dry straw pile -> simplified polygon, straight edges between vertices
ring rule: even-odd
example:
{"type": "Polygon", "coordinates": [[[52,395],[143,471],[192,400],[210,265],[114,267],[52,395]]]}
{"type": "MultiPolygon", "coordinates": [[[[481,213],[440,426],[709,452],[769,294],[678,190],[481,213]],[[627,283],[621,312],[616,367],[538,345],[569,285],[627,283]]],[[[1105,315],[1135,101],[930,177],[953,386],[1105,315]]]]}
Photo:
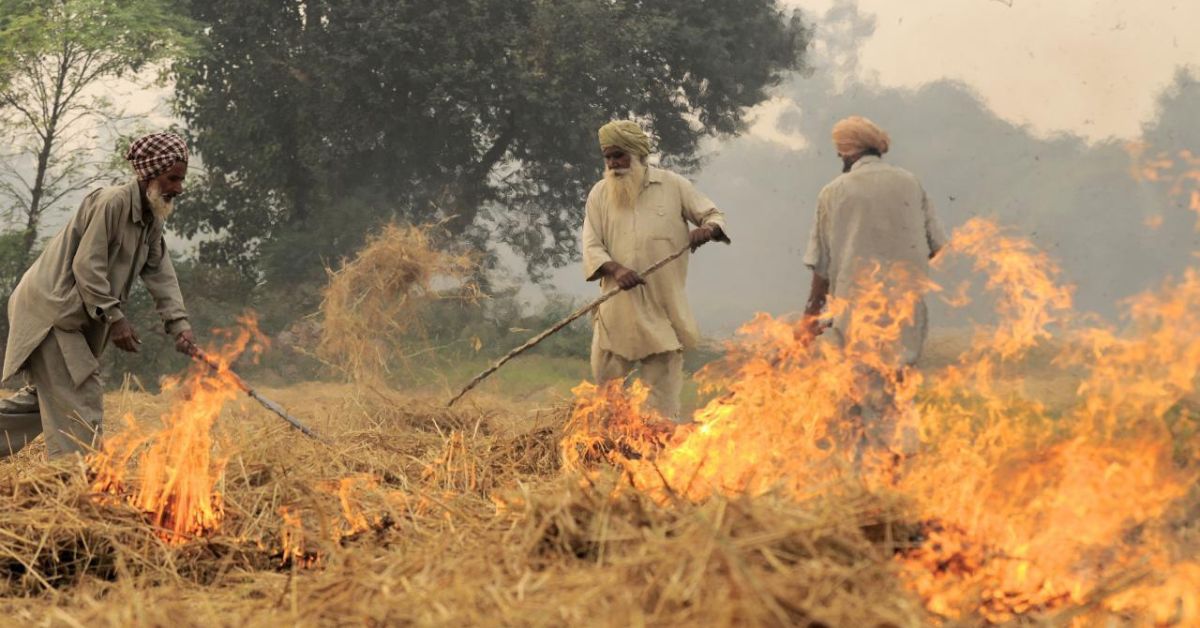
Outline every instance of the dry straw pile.
{"type": "Polygon", "coordinates": [[[321,309],[322,331],[316,351],[318,357],[356,381],[377,381],[390,372],[393,365],[409,357],[414,348],[406,345],[420,335],[423,307],[433,300],[449,298],[472,299],[478,295],[466,280],[476,267],[471,257],[444,252],[436,246],[437,227],[431,226],[416,227],[389,224],[371,237],[353,260],[346,260],[338,270],[328,270],[329,282],[324,291],[321,309]]]}
{"type": "MultiPolygon", "coordinates": [[[[612,471],[588,477],[561,471],[558,450],[566,407],[519,415],[494,406],[447,412],[433,399],[383,400],[347,385],[324,384],[273,392],[337,444],[331,447],[304,439],[252,405],[228,408],[221,422],[221,452],[231,458],[222,485],[227,517],[215,534],[178,543],[163,542],[142,514],[91,495],[85,469],[45,466],[31,454],[0,464],[0,488],[10,506],[0,512],[0,610],[13,622],[51,625],[398,625],[633,625],[921,625],[925,619],[919,602],[901,587],[888,556],[907,534],[894,522],[902,507],[860,493],[802,504],[772,498],[659,505],[632,490],[612,471]]],[[[170,400],[131,393],[110,400],[110,410],[154,417],[170,400]]]]}
{"type": "MultiPolygon", "coordinates": [[[[216,528],[195,537],[175,538],[118,496],[97,492],[87,465],[46,465],[33,447],[0,464],[0,490],[7,507],[0,510],[0,614],[18,625],[198,625],[672,625],[916,626],[942,624],[985,625],[997,617],[1023,625],[1075,621],[1075,625],[1150,625],[1138,599],[1117,600],[1111,610],[1098,605],[1152,574],[1102,582],[1082,601],[1059,598],[1015,608],[993,576],[970,559],[1008,564],[990,536],[982,550],[949,522],[958,505],[932,519],[917,501],[965,478],[935,466],[927,492],[898,493],[882,485],[873,493],[843,479],[830,480],[819,494],[762,490],[731,497],[709,491],[685,500],[662,472],[664,461],[627,447],[636,436],[656,449],[665,442],[657,433],[608,414],[573,414],[567,404],[542,408],[476,399],[449,411],[443,399],[390,391],[379,376],[393,363],[443,279],[460,295],[470,261],[436,253],[427,230],[388,226],[358,257],[330,276],[321,354],[359,380],[354,384],[307,383],[284,390],[264,390],[332,443],[307,440],[251,401],[229,404],[217,422],[213,460],[225,461],[217,485],[223,514],[216,528]],[[914,591],[923,576],[965,580],[963,612],[936,617],[914,591]],[[617,466],[655,470],[668,491],[642,492],[617,466]],[[974,600],[993,600],[1004,612],[987,613],[986,604],[974,600]],[[562,434],[568,425],[594,439],[562,434]]],[[[1170,563],[1185,563],[1160,589],[1161,600],[1195,600],[1191,562],[1200,543],[1194,524],[1200,488],[1179,484],[1183,496],[1160,523],[1171,529],[1170,563]]],[[[108,417],[131,415],[138,423],[109,422],[110,429],[143,429],[180,402],[169,393],[156,397],[126,390],[109,398],[108,417]]],[[[1144,370],[1143,348],[1177,347],[1150,335],[1146,341],[1119,343],[1118,364],[1144,370]]],[[[1100,468],[1151,479],[1126,484],[1131,499],[1161,476],[1123,472],[1138,465],[1094,464],[1071,476],[1091,480],[1100,468]]],[[[1112,522],[1123,543],[1144,554],[1155,527],[1112,522]]],[[[1074,513],[1080,499],[1103,493],[1086,481],[1081,490],[1044,492],[1069,498],[1055,513],[1074,513]]],[[[1017,491],[994,490],[982,504],[972,492],[968,501],[981,512],[1020,498],[1017,491]]],[[[1017,457],[1007,472],[1031,468],[1055,448],[1017,457]]],[[[952,450],[919,455],[909,466],[954,459],[952,450]]],[[[780,389],[778,364],[762,370],[769,390],[780,389]]],[[[1195,618],[1197,609],[1180,604],[1159,616],[1195,618]]],[[[1047,527],[1017,511],[1000,523],[1047,527]]],[[[1191,453],[1196,432],[1184,430],[1174,443],[1191,453]]],[[[1117,448],[1105,448],[1115,460],[1142,458],[1117,448]]],[[[1067,553],[1065,574],[1078,570],[1080,562],[1067,553]]],[[[1106,564],[1124,557],[1104,551],[1095,560],[1106,564]]],[[[1191,313],[1195,308],[1171,306],[1154,311],[1191,313]]],[[[1190,293],[1200,300],[1200,279],[1192,277],[1190,293]]],[[[930,443],[955,442],[939,431],[930,443]]],[[[955,404],[967,418],[983,415],[955,404]]],[[[1188,410],[1177,422],[1195,426],[1188,410]]],[[[1059,526],[1064,535],[1076,534],[1076,526],[1059,526]]]]}

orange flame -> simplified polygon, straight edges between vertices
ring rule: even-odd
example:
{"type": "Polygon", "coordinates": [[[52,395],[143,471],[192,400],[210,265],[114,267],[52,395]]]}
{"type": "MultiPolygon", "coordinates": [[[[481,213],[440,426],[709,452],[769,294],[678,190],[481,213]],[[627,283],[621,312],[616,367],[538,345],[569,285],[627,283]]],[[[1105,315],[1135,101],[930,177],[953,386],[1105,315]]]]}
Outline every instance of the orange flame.
{"type": "Polygon", "coordinates": [[[234,382],[223,376],[231,362],[249,349],[261,350],[261,344],[251,344],[260,337],[254,317],[248,315],[239,319],[240,329],[220,350],[213,353],[220,366],[216,374],[206,366],[194,365],[179,389],[181,399],[162,418],[162,429],[152,434],[145,433],[131,416],[126,417],[126,427],[119,435],[106,440],[102,448],[91,457],[90,464],[96,475],[93,485],[95,492],[120,498],[147,514],[164,539],[176,543],[216,530],[224,517],[223,499],[219,487],[227,459],[213,454],[212,428],[226,403],[237,397],[240,391],[234,382]]]}
{"type": "Polygon", "coordinates": [[[360,501],[360,491],[378,488],[378,481],[374,476],[367,474],[357,474],[341,478],[335,481],[323,482],[319,487],[325,492],[336,495],[341,509],[341,521],[331,529],[332,541],[337,542],[365,531],[380,523],[380,516],[369,514],[360,501]]]}
{"type": "Polygon", "coordinates": [[[644,391],[635,387],[627,406],[613,390],[598,391],[586,385],[576,389],[579,398],[568,432],[568,445],[614,439],[618,450],[631,446],[637,456],[626,451],[620,456],[642,486],[699,500],[714,493],[758,494],[782,488],[799,497],[811,495],[841,478],[846,467],[867,464],[861,444],[868,440],[890,440],[891,434],[868,434],[848,415],[874,403],[874,397],[887,396],[909,401],[922,380],[916,372],[900,368],[896,347],[904,328],[911,322],[921,293],[933,287],[901,268],[885,271],[877,266],[861,278],[858,305],[851,310],[835,300],[831,304],[831,313],[847,316],[845,346],[823,341],[809,342],[797,334],[796,325],[761,314],[740,331],[741,341],[730,347],[730,355],[724,362],[706,368],[699,376],[703,389],[729,391],[697,412],[694,425],[676,431],[663,450],[655,455],[658,443],[666,443],[661,427],[647,432],[658,436],[638,439],[635,427],[646,419],[639,414],[644,391]],[[596,430],[607,425],[620,425],[620,431],[596,430]]]}
{"type": "Polygon", "coordinates": [[[305,548],[305,540],[302,515],[286,506],[281,506],[278,511],[283,523],[280,529],[280,566],[312,567],[319,559],[306,553],[305,548]]]}
{"type": "MultiPolygon", "coordinates": [[[[897,269],[877,269],[860,278],[855,304],[833,303],[834,314],[852,318],[844,343],[806,342],[790,323],[762,314],[741,329],[726,358],[697,374],[703,388],[727,392],[695,413],[694,422],[665,437],[640,424],[643,389],[635,386],[629,394],[582,385],[563,446],[569,451],[588,450],[580,443],[618,443],[600,452],[626,470],[635,486],[654,495],[703,499],[713,494],[757,494],[779,490],[798,499],[840,488],[847,479],[908,496],[916,519],[925,522],[920,543],[899,558],[906,579],[932,612],[948,617],[981,616],[994,623],[1103,598],[1108,609],[1160,621],[1197,622],[1200,562],[1189,559],[1169,514],[1192,495],[1199,442],[1179,439],[1194,423],[1175,414],[1200,375],[1200,271],[1189,271],[1180,281],[1129,302],[1130,326],[1126,332],[1086,326],[1071,313],[1071,289],[1059,284],[1057,266],[1025,240],[1011,236],[992,223],[976,219],[958,229],[946,254],[969,256],[995,302],[998,322],[980,329],[955,364],[926,374],[896,367],[896,339],[921,294],[938,289],[897,269]],[[1054,412],[1023,394],[1017,361],[1051,340],[1062,347],[1055,367],[1087,370],[1073,406],[1054,412]],[[884,397],[886,412],[872,416],[862,410],[881,406],[873,396],[884,397]]],[[[588,459],[563,457],[586,468],[588,459]]],[[[952,301],[968,301],[960,289],[952,301]]]]}
{"type": "Polygon", "coordinates": [[[1196,230],[1200,231],[1200,156],[1187,149],[1180,150],[1174,153],[1167,151],[1160,151],[1152,155],[1148,153],[1150,146],[1144,143],[1129,143],[1126,149],[1131,158],[1131,176],[1135,181],[1147,183],[1170,183],[1168,193],[1172,198],[1187,199],[1187,208],[1197,214],[1196,230]]]}

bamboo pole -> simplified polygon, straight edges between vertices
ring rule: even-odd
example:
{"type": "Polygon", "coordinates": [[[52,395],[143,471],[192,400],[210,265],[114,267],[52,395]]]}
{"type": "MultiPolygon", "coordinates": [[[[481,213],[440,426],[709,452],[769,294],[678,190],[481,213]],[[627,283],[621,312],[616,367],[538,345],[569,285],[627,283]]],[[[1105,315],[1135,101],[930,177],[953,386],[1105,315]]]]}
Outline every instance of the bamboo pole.
{"type": "Polygon", "coordinates": [[[286,421],[293,427],[309,437],[323,442],[327,442],[298,420],[290,415],[278,404],[260,394],[232,370],[225,368],[195,345],[191,345],[189,355],[195,360],[209,367],[216,375],[225,377],[240,389],[263,406],[286,421]]]}
{"type": "MultiPolygon", "coordinates": [[[[624,290],[618,287],[610,290],[591,302],[581,307],[562,320],[508,353],[487,369],[476,376],[454,397],[448,402],[447,407],[453,406],[458,400],[510,360],[529,349],[618,294],[624,290]]],[[[672,254],[656,262],[640,274],[643,278],[648,276],[688,252],[691,248],[690,244],[672,254]]]]}

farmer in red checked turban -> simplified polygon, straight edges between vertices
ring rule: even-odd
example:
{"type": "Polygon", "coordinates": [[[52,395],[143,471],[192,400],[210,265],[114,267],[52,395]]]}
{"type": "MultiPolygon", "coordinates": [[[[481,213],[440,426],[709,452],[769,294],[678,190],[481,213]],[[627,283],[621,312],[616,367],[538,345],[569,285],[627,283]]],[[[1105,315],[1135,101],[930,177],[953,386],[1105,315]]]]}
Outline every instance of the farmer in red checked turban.
{"type": "Polygon", "coordinates": [[[187,313],[163,235],[164,222],[172,211],[175,198],[183,191],[189,157],[185,140],[173,133],[152,133],[133,142],[125,156],[137,178],[124,184],[95,190],[87,195],[73,217],[49,243],[26,272],[8,301],[10,325],[2,377],[6,382],[21,373],[28,385],[11,397],[0,402],[0,458],[14,454],[43,432],[50,458],[86,452],[98,446],[102,427],[102,390],[99,357],[110,342],[125,351],[136,353],[141,342],[124,313],[135,277],[140,277],[152,296],[166,332],[174,337],[177,350],[189,353],[194,343],[187,313]]]}

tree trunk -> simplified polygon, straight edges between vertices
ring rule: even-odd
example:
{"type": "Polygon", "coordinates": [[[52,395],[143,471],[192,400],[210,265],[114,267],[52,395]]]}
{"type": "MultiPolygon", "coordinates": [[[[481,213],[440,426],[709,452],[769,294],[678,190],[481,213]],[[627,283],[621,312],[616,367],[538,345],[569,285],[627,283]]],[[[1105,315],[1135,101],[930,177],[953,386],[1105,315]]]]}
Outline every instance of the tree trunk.
{"type": "Polygon", "coordinates": [[[508,124],[492,145],[458,183],[453,195],[455,203],[456,216],[445,225],[451,233],[458,234],[463,233],[473,225],[479,210],[479,204],[485,201],[484,195],[488,188],[488,178],[497,164],[501,162],[516,134],[515,122],[510,114],[508,124]]]}
{"type": "Polygon", "coordinates": [[[49,164],[50,153],[53,147],[54,135],[52,130],[47,134],[38,157],[37,169],[31,194],[22,246],[21,267],[27,267],[32,261],[32,253],[37,243],[38,231],[42,209],[41,203],[45,192],[44,186],[49,164]]]}
{"type": "Polygon", "coordinates": [[[21,260],[21,267],[27,267],[32,261],[32,253],[37,243],[40,219],[43,212],[42,201],[46,192],[45,185],[51,157],[57,140],[58,126],[64,105],[63,99],[67,76],[70,65],[68,55],[65,50],[59,61],[55,82],[53,99],[48,112],[48,118],[41,148],[38,155],[37,168],[28,208],[21,260]]]}
{"type": "MultiPolygon", "coordinates": [[[[66,53],[58,63],[53,99],[48,111],[49,116],[38,155],[36,172],[27,210],[27,218],[21,246],[18,268],[26,270],[33,260],[33,252],[37,244],[41,217],[44,211],[43,203],[46,193],[46,180],[50,166],[51,156],[58,138],[57,133],[64,106],[63,99],[69,65],[66,53]]],[[[7,310],[7,302],[24,271],[15,274],[12,285],[4,287],[4,307],[0,309],[0,338],[6,339],[10,328],[10,322],[7,310]]],[[[0,361],[3,360],[4,348],[0,345],[0,361]]]]}

